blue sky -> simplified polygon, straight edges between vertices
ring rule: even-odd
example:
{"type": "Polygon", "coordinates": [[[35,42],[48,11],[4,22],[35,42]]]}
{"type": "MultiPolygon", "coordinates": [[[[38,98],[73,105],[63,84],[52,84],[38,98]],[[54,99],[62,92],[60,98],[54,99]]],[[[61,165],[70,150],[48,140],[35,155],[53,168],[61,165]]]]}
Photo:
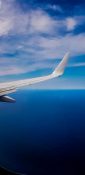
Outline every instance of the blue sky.
{"type": "Polygon", "coordinates": [[[60,79],[47,82],[36,85],[32,88],[63,88],[67,89],[76,88],[81,89],[81,88],[85,89],[85,0],[79,0],[75,1],[71,0],[58,0],[60,1],[54,0],[42,0],[44,1],[36,0],[0,0],[0,79],[1,81],[25,78],[29,77],[33,77],[47,74],[53,70],[67,51],[70,51],[71,54],[69,62],[65,73],[60,79]]]}

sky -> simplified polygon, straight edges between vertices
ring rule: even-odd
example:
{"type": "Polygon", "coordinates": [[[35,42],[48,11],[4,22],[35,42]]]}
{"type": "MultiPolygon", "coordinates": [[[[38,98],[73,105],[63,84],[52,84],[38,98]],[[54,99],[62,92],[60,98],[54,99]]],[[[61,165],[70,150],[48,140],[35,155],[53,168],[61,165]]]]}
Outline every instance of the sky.
{"type": "Polygon", "coordinates": [[[79,0],[75,1],[71,0],[40,0],[0,0],[0,82],[11,80],[40,76],[46,75],[53,71],[56,66],[63,57],[66,52],[70,51],[70,58],[64,75],[59,79],[48,81],[50,82],[41,83],[38,85],[32,86],[32,88],[63,89],[85,89],[85,0],[79,0]]]}

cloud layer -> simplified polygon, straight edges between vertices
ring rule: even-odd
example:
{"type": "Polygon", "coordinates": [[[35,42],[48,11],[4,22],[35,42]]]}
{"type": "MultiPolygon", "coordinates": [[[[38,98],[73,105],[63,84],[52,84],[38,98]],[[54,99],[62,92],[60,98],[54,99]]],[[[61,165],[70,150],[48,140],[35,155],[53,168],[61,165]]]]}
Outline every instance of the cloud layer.
{"type": "Polygon", "coordinates": [[[85,16],[81,15],[67,16],[61,18],[56,15],[51,15],[46,9],[54,10],[55,12],[57,11],[62,14],[63,13],[63,9],[58,5],[51,5],[47,4],[44,9],[38,6],[34,8],[28,4],[28,6],[27,10],[24,10],[17,1],[13,0],[2,0],[4,1],[0,1],[0,63],[4,62],[4,63],[0,65],[0,75],[11,74],[18,74],[31,71],[38,69],[36,68],[48,67],[46,60],[60,58],[66,53],[64,52],[70,51],[74,57],[74,55],[85,54],[85,33],[80,31],[77,35],[76,31],[78,27],[84,25],[85,17],[85,16]],[[8,68],[5,67],[8,65],[8,68]]]}

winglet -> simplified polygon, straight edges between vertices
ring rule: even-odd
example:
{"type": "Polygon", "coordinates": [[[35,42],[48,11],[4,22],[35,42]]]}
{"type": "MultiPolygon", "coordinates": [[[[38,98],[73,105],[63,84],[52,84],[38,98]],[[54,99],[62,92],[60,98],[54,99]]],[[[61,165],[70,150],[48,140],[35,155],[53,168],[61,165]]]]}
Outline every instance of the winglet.
{"type": "Polygon", "coordinates": [[[68,60],[69,56],[69,52],[67,53],[66,53],[62,60],[59,64],[55,69],[52,74],[55,78],[56,77],[59,76],[63,74],[68,60]]]}

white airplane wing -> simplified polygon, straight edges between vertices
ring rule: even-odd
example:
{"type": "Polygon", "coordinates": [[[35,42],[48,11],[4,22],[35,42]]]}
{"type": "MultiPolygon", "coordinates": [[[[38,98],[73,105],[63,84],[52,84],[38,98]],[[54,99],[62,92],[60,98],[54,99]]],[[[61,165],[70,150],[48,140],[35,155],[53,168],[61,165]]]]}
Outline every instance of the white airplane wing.
{"type": "Polygon", "coordinates": [[[5,102],[15,102],[15,99],[12,98],[6,95],[14,92],[16,91],[16,90],[21,88],[22,87],[31,85],[37,83],[51,79],[56,78],[54,77],[58,77],[64,73],[64,70],[66,66],[69,56],[69,52],[68,54],[67,52],[62,60],[52,73],[46,76],[45,76],[34,78],[27,79],[14,81],[6,83],[0,83],[0,101],[5,102]]]}

